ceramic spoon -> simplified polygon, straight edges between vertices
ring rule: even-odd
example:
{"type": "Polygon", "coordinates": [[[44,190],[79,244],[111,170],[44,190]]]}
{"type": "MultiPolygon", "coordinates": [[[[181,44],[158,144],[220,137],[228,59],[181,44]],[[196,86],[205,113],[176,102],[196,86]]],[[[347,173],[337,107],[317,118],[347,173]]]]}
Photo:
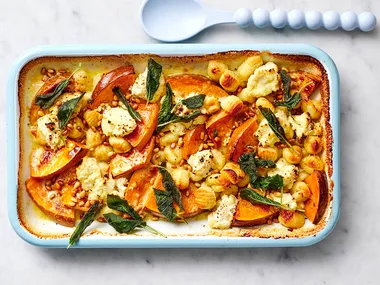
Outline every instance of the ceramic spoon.
{"type": "Polygon", "coordinates": [[[163,41],[170,42],[182,41],[191,37],[210,26],[222,23],[235,23],[242,27],[253,25],[259,28],[263,28],[267,26],[271,26],[278,29],[288,26],[294,29],[299,29],[305,26],[310,29],[313,30],[323,27],[328,30],[333,30],[340,28],[346,31],[351,31],[358,28],[362,31],[367,32],[375,28],[376,24],[376,17],[371,12],[365,12],[358,15],[353,12],[349,11],[340,14],[333,11],[329,11],[323,14],[318,11],[312,11],[305,13],[300,10],[293,10],[288,13],[284,10],[276,9],[270,12],[262,8],[257,9],[252,12],[246,8],[239,9],[235,12],[215,10],[204,5],[198,0],[144,0],[141,9],[141,22],[146,33],[153,38],[163,41]]]}

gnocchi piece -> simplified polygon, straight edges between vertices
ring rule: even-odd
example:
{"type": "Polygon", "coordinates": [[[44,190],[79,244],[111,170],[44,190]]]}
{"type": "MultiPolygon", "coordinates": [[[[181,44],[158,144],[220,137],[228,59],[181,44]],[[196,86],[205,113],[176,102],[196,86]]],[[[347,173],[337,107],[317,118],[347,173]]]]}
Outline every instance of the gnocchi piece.
{"type": "Polygon", "coordinates": [[[206,96],[205,100],[204,101],[203,107],[204,107],[208,114],[212,114],[215,113],[220,110],[220,104],[217,98],[213,96],[206,96]]]}
{"type": "Polygon", "coordinates": [[[216,149],[212,149],[211,151],[213,155],[213,168],[219,171],[225,166],[226,160],[224,155],[223,154],[223,153],[216,149]]]}
{"type": "Polygon", "coordinates": [[[220,172],[221,176],[220,174],[219,180],[223,186],[228,186],[231,184],[236,184],[245,177],[245,175],[244,171],[240,168],[239,164],[232,162],[227,162],[226,164],[220,172]]]}
{"type": "Polygon", "coordinates": [[[178,137],[184,135],[186,132],[186,128],[184,124],[182,123],[171,123],[173,124],[169,124],[168,129],[172,134],[178,136],[178,137]]]}
{"type": "Polygon", "coordinates": [[[194,196],[195,202],[201,209],[208,210],[212,209],[216,204],[216,197],[215,193],[212,189],[212,188],[206,185],[202,185],[201,187],[197,189],[194,193],[194,196]]]}
{"type": "Polygon", "coordinates": [[[227,189],[223,186],[221,184],[219,180],[220,178],[220,174],[210,174],[206,179],[205,183],[213,189],[213,191],[217,192],[218,193],[223,191],[227,189]]]}
{"type": "Polygon", "coordinates": [[[94,132],[91,128],[86,131],[86,146],[90,149],[95,147],[101,144],[102,142],[101,136],[99,132],[95,131],[94,132]]]}
{"type": "Polygon", "coordinates": [[[232,95],[226,97],[221,100],[221,108],[225,111],[231,115],[236,115],[240,113],[243,110],[244,106],[243,102],[239,99],[239,97],[232,95]]]}
{"type": "Polygon", "coordinates": [[[308,186],[305,182],[296,182],[291,189],[290,194],[291,192],[292,196],[297,203],[306,201],[310,196],[311,194],[311,192],[308,186]]]}
{"type": "Polygon", "coordinates": [[[283,156],[283,157],[288,163],[293,164],[299,164],[302,158],[302,151],[301,147],[295,145],[294,144],[293,149],[289,148],[284,148],[282,152],[283,156]]]}
{"type": "Polygon", "coordinates": [[[305,222],[305,218],[303,214],[297,211],[293,211],[283,210],[280,213],[279,218],[279,222],[284,226],[288,228],[295,229],[301,228],[304,224],[305,222]]]}
{"type": "Polygon", "coordinates": [[[308,112],[311,118],[315,120],[318,119],[321,115],[321,107],[318,103],[314,103],[317,101],[313,100],[309,100],[305,101],[303,100],[301,104],[301,108],[303,112],[308,112]]]}
{"type": "Polygon", "coordinates": [[[241,188],[246,187],[249,183],[249,177],[247,174],[244,178],[237,183],[237,186],[241,188]]]}
{"type": "Polygon", "coordinates": [[[273,112],[275,112],[275,108],[271,102],[267,99],[263,97],[259,97],[256,101],[255,105],[256,107],[257,120],[260,122],[264,119],[264,117],[259,110],[259,107],[267,108],[269,109],[273,112]]]}
{"type": "Polygon", "coordinates": [[[101,121],[102,115],[98,112],[94,110],[88,110],[84,113],[83,118],[86,120],[87,124],[91,127],[95,127],[99,126],[99,122],[101,121]]]}
{"type": "Polygon", "coordinates": [[[322,146],[322,141],[320,137],[314,136],[307,136],[305,140],[304,141],[304,147],[307,152],[311,154],[317,154],[321,152],[323,147],[322,146]]]}
{"type": "Polygon", "coordinates": [[[81,69],[76,72],[75,72],[73,76],[75,84],[75,89],[80,92],[84,92],[90,90],[91,90],[92,87],[91,84],[92,83],[87,73],[87,72],[82,69],[81,69]]]}
{"type": "Polygon", "coordinates": [[[242,81],[248,81],[249,77],[253,74],[256,69],[262,65],[263,65],[263,61],[261,57],[262,56],[256,55],[258,56],[252,56],[246,59],[238,68],[237,72],[242,81]]]}
{"type": "Polygon", "coordinates": [[[324,167],[323,162],[319,156],[315,155],[310,155],[303,158],[300,163],[301,168],[305,170],[307,173],[311,174],[314,170],[318,170],[322,171],[324,167]]]}
{"type": "Polygon", "coordinates": [[[152,156],[151,162],[156,165],[161,165],[161,163],[165,161],[165,158],[164,151],[160,151],[156,153],[152,156]]]}
{"type": "Polygon", "coordinates": [[[181,149],[177,147],[175,148],[174,149],[169,146],[166,146],[164,149],[164,155],[166,160],[172,164],[176,165],[180,163],[180,162],[183,158],[182,151],[181,149]]]}
{"type": "Polygon", "coordinates": [[[278,148],[276,147],[258,147],[257,152],[257,154],[261,159],[268,160],[276,161],[278,158],[278,153],[279,155],[278,148]]]}
{"type": "Polygon", "coordinates": [[[190,174],[188,170],[176,168],[177,169],[173,169],[171,173],[173,179],[175,183],[180,190],[183,190],[189,187],[190,178],[190,174]]]}
{"type": "Polygon", "coordinates": [[[228,66],[225,64],[218,61],[212,60],[208,62],[208,75],[211,79],[215,81],[219,81],[220,78],[223,73],[228,70],[228,66]]]}
{"type": "Polygon", "coordinates": [[[177,142],[179,138],[179,135],[171,132],[169,132],[165,134],[160,138],[160,145],[163,146],[168,146],[172,144],[173,143],[177,142]]]}
{"type": "Polygon", "coordinates": [[[85,129],[85,127],[81,119],[77,117],[77,118],[74,119],[73,127],[68,133],[68,137],[75,139],[79,139],[84,137],[85,135],[84,127],[85,129]]]}
{"type": "Polygon", "coordinates": [[[299,170],[299,174],[297,178],[297,181],[304,181],[309,175],[310,174],[305,171],[301,170],[300,172],[299,170]]]}
{"type": "Polygon", "coordinates": [[[205,124],[206,120],[207,120],[207,116],[203,115],[201,115],[197,117],[192,121],[193,126],[194,125],[200,125],[205,124]]]}
{"type": "Polygon", "coordinates": [[[219,80],[219,83],[223,88],[224,89],[229,92],[235,92],[240,85],[240,79],[236,73],[232,71],[228,70],[227,69],[221,76],[219,80]]]}
{"type": "Polygon", "coordinates": [[[110,137],[109,140],[110,145],[111,145],[116,153],[125,153],[129,151],[132,147],[129,142],[125,139],[120,137],[110,137]]]}
{"type": "Polygon", "coordinates": [[[322,136],[323,134],[323,128],[320,122],[313,122],[312,120],[308,126],[308,128],[306,134],[306,135],[311,136],[322,136]]]}
{"type": "Polygon", "coordinates": [[[222,197],[224,195],[232,195],[236,196],[238,193],[238,186],[236,185],[231,185],[228,187],[223,191],[221,193],[222,197]]]}
{"type": "Polygon", "coordinates": [[[113,148],[110,146],[108,146],[101,144],[94,149],[93,153],[93,157],[97,159],[95,160],[102,161],[109,161],[113,155],[114,153],[113,148]]]}

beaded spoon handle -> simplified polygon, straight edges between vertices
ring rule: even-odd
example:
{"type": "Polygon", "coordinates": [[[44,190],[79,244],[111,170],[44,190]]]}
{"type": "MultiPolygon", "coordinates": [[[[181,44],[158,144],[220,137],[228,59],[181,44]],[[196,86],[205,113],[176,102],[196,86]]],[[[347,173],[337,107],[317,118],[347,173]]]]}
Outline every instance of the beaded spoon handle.
{"type": "Polygon", "coordinates": [[[268,10],[261,8],[252,11],[246,8],[239,9],[235,12],[215,10],[204,5],[198,0],[144,0],[141,9],[141,22],[146,33],[153,38],[163,41],[172,42],[181,41],[191,37],[210,26],[222,23],[235,23],[242,27],[253,25],[259,28],[263,28],[267,26],[271,26],[278,29],[283,28],[287,25],[295,30],[304,27],[314,30],[323,27],[328,30],[333,30],[341,28],[346,31],[351,31],[357,28],[365,32],[371,31],[376,25],[376,19],[375,15],[369,12],[365,12],[358,15],[354,12],[348,11],[341,14],[333,11],[322,13],[318,11],[310,11],[306,13],[300,10],[293,10],[288,13],[280,9],[276,9],[270,12],[268,10]]]}

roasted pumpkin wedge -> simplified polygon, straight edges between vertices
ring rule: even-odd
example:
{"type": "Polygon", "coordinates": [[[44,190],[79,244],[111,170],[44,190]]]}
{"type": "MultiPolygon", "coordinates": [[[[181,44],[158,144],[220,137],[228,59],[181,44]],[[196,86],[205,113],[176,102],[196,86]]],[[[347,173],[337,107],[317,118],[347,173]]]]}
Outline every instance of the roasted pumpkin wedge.
{"type": "Polygon", "coordinates": [[[206,135],[206,130],[204,126],[205,125],[198,125],[194,128],[189,130],[188,129],[183,139],[184,144],[182,150],[183,156],[186,160],[187,159],[193,154],[197,152],[200,146],[204,141],[202,138],[202,132],[204,137],[205,133],[206,135]]]}
{"type": "MultiPolygon", "coordinates": [[[[33,126],[37,121],[37,120],[40,116],[38,114],[39,109],[40,111],[40,107],[38,105],[34,104],[35,99],[37,96],[51,92],[57,87],[59,83],[66,79],[70,78],[70,73],[60,73],[56,75],[51,77],[45,81],[45,82],[37,92],[33,100],[33,104],[31,105],[30,112],[30,122],[33,126]]],[[[66,89],[68,91],[73,90],[73,84],[70,83],[66,89]]],[[[74,80],[75,79],[71,79],[70,82],[74,80]]]]}
{"type": "Polygon", "coordinates": [[[289,76],[290,76],[292,80],[291,83],[291,93],[299,92],[301,89],[301,95],[304,100],[308,100],[307,99],[314,91],[318,85],[320,83],[321,79],[320,77],[306,72],[300,71],[296,71],[298,72],[289,72],[289,76]]]}
{"type": "Polygon", "coordinates": [[[321,171],[316,170],[311,174],[304,180],[308,186],[311,192],[311,195],[309,199],[305,201],[305,214],[308,219],[315,224],[319,222],[323,216],[326,210],[328,203],[328,189],[327,182],[325,174],[321,171]]]}
{"type": "Polygon", "coordinates": [[[250,151],[249,147],[253,147],[258,145],[258,142],[253,133],[257,130],[258,126],[256,119],[256,115],[255,117],[249,119],[244,122],[232,132],[232,134],[227,146],[227,159],[231,161],[238,162],[239,157],[243,154],[250,151]]]}
{"type": "MultiPolygon", "coordinates": [[[[179,211],[179,206],[175,204],[174,207],[179,215],[184,218],[190,218],[196,216],[204,211],[199,207],[195,201],[195,196],[194,194],[197,188],[194,184],[190,184],[187,190],[181,191],[182,197],[182,202],[184,211],[179,211]]],[[[153,185],[147,193],[144,210],[156,216],[162,217],[162,214],[159,212],[153,188],[153,185]]],[[[155,183],[154,188],[163,190],[164,188],[162,184],[162,179],[158,179],[155,183]]]]}
{"type": "Polygon", "coordinates": [[[75,224],[75,213],[73,209],[67,208],[56,194],[53,198],[45,186],[45,180],[41,180],[33,178],[26,179],[26,187],[27,191],[32,199],[40,209],[44,213],[50,218],[60,224],[64,226],[73,227],[75,224]]]}
{"type": "Polygon", "coordinates": [[[158,171],[158,168],[152,165],[148,165],[147,167],[137,170],[133,173],[129,181],[127,190],[125,196],[125,198],[128,202],[133,208],[144,208],[147,200],[148,194],[152,187],[156,188],[162,185],[162,181],[161,176],[158,171]]]}
{"type": "Polygon", "coordinates": [[[216,147],[220,147],[221,145],[225,143],[226,139],[228,138],[232,131],[232,128],[235,122],[235,121],[234,117],[230,115],[226,112],[222,110],[217,113],[213,115],[207,120],[206,125],[207,133],[214,143],[216,147]]]}
{"type": "Polygon", "coordinates": [[[239,197],[233,223],[231,224],[234,226],[251,226],[265,224],[269,219],[273,219],[279,215],[279,209],[275,207],[267,205],[261,204],[253,204],[248,201],[243,199],[239,197]]]}
{"type": "Polygon", "coordinates": [[[94,89],[92,96],[92,103],[90,106],[91,109],[97,108],[101,103],[108,103],[112,102],[114,95],[112,89],[118,86],[123,94],[128,92],[130,87],[134,84],[135,78],[134,68],[131,64],[127,66],[123,66],[115,69],[103,75],[102,77],[94,89]]]}
{"type": "Polygon", "coordinates": [[[157,126],[159,107],[157,104],[139,104],[136,110],[141,116],[141,122],[137,122],[137,125],[134,131],[130,134],[125,137],[131,145],[138,150],[142,150],[148,142],[152,136],[157,126]]]}
{"type": "Polygon", "coordinates": [[[122,155],[118,154],[111,160],[110,165],[110,171],[113,177],[115,178],[126,175],[136,170],[144,167],[148,164],[151,159],[153,153],[154,143],[155,137],[152,137],[149,143],[140,151],[134,149],[126,154],[122,155]]]}
{"type": "Polygon", "coordinates": [[[72,198],[77,198],[76,195],[78,189],[75,189],[75,184],[77,181],[76,171],[76,167],[72,167],[66,171],[62,173],[57,177],[57,181],[62,181],[63,185],[61,191],[61,200],[63,203],[67,208],[71,208],[75,210],[86,211],[89,209],[83,205],[84,206],[79,206],[79,203],[75,203],[74,207],[72,204],[72,198]]]}
{"type": "Polygon", "coordinates": [[[172,90],[175,97],[180,98],[185,98],[192,94],[204,94],[207,96],[213,96],[217,98],[221,98],[229,95],[220,87],[208,78],[201,75],[191,74],[180,74],[178,75],[173,75],[168,77],[166,81],[170,84],[172,90]]]}
{"type": "Polygon", "coordinates": [[[33,151],[31,155],[30,162],[30,168],[31,176],[35,178],[48,178],[58,174],[72,167],[78,162],[87,154],[88,150],[81,145],[75,142],[70,140],[66,140],[66,145],[58,150],[56,151],[51,150],[42,148],[38,148],[33,151]]]}

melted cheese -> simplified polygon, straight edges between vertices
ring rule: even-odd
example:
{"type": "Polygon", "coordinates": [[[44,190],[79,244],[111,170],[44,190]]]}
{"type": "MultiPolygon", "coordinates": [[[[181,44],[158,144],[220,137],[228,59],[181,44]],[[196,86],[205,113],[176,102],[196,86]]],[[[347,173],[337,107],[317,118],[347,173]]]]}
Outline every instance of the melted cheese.
{"type": "Polygon", "coordinates": [[[215,212],[210,213],[208,217],[208,222],[210,227],[216,229],[226,229],[230,228],[236,209],[237,202],[238,202],[237,198],[233,195],[223,195],[222,198],[220,205],[218,207],[215,212]]]}
{"type": "Polygon", "coordinates": [[[105,135],[110,136],[122,137],[131,133],[135,129],[137,125],[135,121],[126,109],[119,107],[114,108],[109,108],[104,111],[103,116],[101,123],[102,130],[105,135]]]}
{"type": "Polygon", "coordinates": [[[40,143],[47,145],[54,150],[56,150],[64,145],[64,139],[61,134],[61,131],[59,127],[57,113],[55,109],[52,112],[41,117],[37,121],[37,137],[40,143]]]}
{"type": "Polygon", "coordinates": [[[269,168],[268,175],[269,176],[273,176],[277,174],[278,174],[283,177],[284,187],[290,189],[293,185],[297,178],[298,174],[298,169],[297,167],[293,165],[288,163],[283,157],[276,162],[276,168],[270,169],[269,168]]]}

